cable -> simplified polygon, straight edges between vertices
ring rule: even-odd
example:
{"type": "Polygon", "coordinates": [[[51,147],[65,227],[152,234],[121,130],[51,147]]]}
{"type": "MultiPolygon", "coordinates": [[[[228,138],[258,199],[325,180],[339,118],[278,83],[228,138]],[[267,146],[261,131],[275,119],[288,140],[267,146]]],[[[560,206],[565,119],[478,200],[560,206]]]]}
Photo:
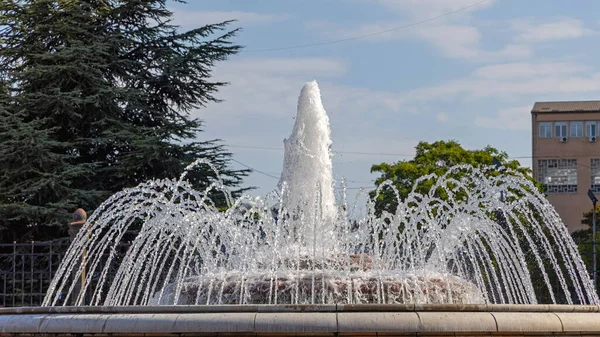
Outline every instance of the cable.
{"type": "Polygon", "coordinates": [[[408,154],[392,153],[388,153],[368,152],[348,151],[333,151],[334,154],[348,154],[367,155],[372,155],[391,156],[410,157],[414,156],[414,154],[408,154]]]}
{"type": "Polygon", "coordinates": [[[334,44],[360,39],[383,34],[394,31],[398,30],[412,27],[432,21],[436,20],[443,17],[458,13],[477,6],[490,0],[483,0],[468,6],[460,8],[456,10],[447,12],[440,15],[423,20],[396,27],[389,29],[367,34],[352,37],[341,39],[321,42],[299,45],[284,47],[270,48],[251,50],[242,50],[241,53],[253,53],[262,52],[279,51],[297,49],[334,44]]]}
{"type": "MultiPolygon", "coordinates": [[[[389,156],[402,157],[414,157],[415,154],[396,153],[378,152],[371,152],[349,151],[331,151],[335,154],[344,154],[367,155],[389,156]]],[[[522,156],[512,156],[507,158],[507,160],[524,159],[570,159],[566,157],[556,156],[538,156],[524,155],[522,156]]],[[[272,147],[256,146],[232,145],[225,145],[233,148],[243,148],[265,150],[272,150],[283,151],[283,148],[272,147]]],[[[579,164],[588,167],[584,164],[579,164]]]]}
{"type": "MultiPolygon", "coordinates": [[[[391,156],[408,157],[412,157],[415,155],[413,154],[389,153],[368,152],[350,151],[338,151],[332,150],[333,154],[346,154],[369,155],[374,155],[391,156]]],[[[242,148],[262,150],[270,150],[283,151],[285,148],[277,147],[256,146],[236,145],[231,145],[227,144],[226,147],[237,148],[242,148]]]]}
{"type": "Polygon", "coordinates": [[[236,145],[226,145],[227,147],[238,148],[258,149],[269,150],[275,150],[282,151],[285,149],[276,147],[254,146],[236,145]]]}
{"type": "Polygon", "coordinates": [[[230,159],[233,161],[251,170],[251,171],[259,173],[272,178],[279,180],[280,178],[257,169],[251,167],[235,159],[230,159]]]}
{"type": "MultiPolygon", "coordinates": [[[[529,156],[518,156],[516,157],[510,157],[506,159],[518,159],[516,158],[525,159],[553,159],[573,159],[559,156],[535,156],[537,157],[529,156]]],[[[254,168],[239,161],[235,159],[230,159],[233,161],[253,171],[271,178],[279,180],[280,178],[260,170],[254,168]]],[[[358,187],[346,187],[346,190],[350,190],[369,189],[374,187],[364,186],[360,186],[358,187]]],[[[576,165],[588,168],[592,171],[593,167],[583,164],[576,160],[576,165]]],[[[373,181],[369,182],[365,181],[347,180],[347,182],[360,183],[376,183],[373,181]]],[[[249,147],[252,148],[273,149],[277,149],[279,148],[259,147],[249,147]]],[[[340,187],[336,187],[336,189],[341,189],[340,187]]],[[[361,152],[355,152],[361,154],[361,152]]],[[[363,154],[369,154],[368,152],[363,154]]],[[[243,147],[242,145],[238,147],[243,147]]]]}
{"type": "Polygon", "coordinates": [[[368,181],[359,181],[346,179],[346,180],[344,181],[353,183],[357,183],[361,184],[364,183],[368,184],[376,182],[374,181],[376,180],[368,181]]]}
{"type": "MultiPolygon", "coordinates": [[[[279,180],[280,178],[260,170],[254,168],[235,159],[230,159],[233,161],[251,170],[251,171],[259,173],[271,178],[279,180]]],[[[355,190],[369,188],[369,189],[374,187],[370,187],[361,186],[357,187],[346,187],[346,190],[355,190]]],[[[359,181],[347,180],[345,181],[360,183],[359,181]]],[[[335,189],[341,189],[340,187],[336,187],[335,189]]],[[[368,183],[370,182],[366,182],[364,183],[368,183]]]]}

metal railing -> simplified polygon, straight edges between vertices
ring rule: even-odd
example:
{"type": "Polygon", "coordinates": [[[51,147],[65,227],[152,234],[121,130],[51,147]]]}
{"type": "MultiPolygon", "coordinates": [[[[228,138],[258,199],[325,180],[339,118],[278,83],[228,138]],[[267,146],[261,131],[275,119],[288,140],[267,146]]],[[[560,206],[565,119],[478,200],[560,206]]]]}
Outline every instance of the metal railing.
{"type": "MultiPolygon", "coordinates": [[[[0,307],[10,307],[37,306],[41,305],[53,279],[70,245],[69,237],[55,241],[5,244],[0,244],[0,307]]],[[[125,255],[131,243],[124,242],[119,245],[106,276],[109,282],[116,274],[121,257],[125,255]]],[[[96,281],[97,275],[90,275],[92,284],[96,281]]],[[[59,295],[59,302],[66,299],[59,295]]],[[[106,261],[102,260],[101,269],[106,261]]]]}
{"type": "Polygon", "coordinates": [[[27,306],[39,306],[42,302],[52,279],[70,243],[68,238],[53,241],[22,243],[0,244],[0,306],[8,307],[27,306]]]}
{"type": "MultiPolygon", "coordinates": [[[[59,239],[59,240],[43,242],[0,244],[0,307],[12,307],[35,306],[41,305],[52,280],[70,244],[69,238],[59,239]]],[[[548,303],[549,299],[544,299],[541,294],[544,293],[545,284],[540,280],[535,280],[534,285],[537,295],[543,303],[548,303]]],[[[589,269],[589,262],[591,258],[584,247],[588,243],[580,243],[579,246],[582,251],[582,256],[589,269]]],[[[111,268],[107,276],[110,280],[114,276],[119,259],[117,258],[113,262],[115,268],[111,268]]],[[[125,255],[130,243],[123,243],[117,255],[125,255]]],[[[91,275],[93,283],[95,275],[91,275]]]]}

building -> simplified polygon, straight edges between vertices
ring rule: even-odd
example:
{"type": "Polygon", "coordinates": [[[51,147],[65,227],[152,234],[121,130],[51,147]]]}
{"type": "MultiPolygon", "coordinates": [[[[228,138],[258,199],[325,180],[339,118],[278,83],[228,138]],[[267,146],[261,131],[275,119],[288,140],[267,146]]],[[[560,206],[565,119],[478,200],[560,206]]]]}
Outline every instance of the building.
{"type": "Polygon", "coordinates": [[[592,208],[592,204],[587,194],[589,188],[600,196],[600,141],[598,132],[600,125],[600,101],[574,101],[570,102],[536,102],[531,112],[532,116],[532,164],[534,177],[544,185],[550,202],[560,215],[570,232],[588,227],[581,224],[582,214],[592,208]]]}

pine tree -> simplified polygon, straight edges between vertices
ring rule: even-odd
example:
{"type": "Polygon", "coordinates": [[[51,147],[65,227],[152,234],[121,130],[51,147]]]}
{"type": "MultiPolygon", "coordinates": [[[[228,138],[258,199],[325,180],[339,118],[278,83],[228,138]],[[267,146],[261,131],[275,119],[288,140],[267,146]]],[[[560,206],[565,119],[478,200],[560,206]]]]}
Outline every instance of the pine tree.
{"type": "Polygon", "coordinates": [[[0,229],[3,241],[19,240],[30,235],[38,237],[52,237],[66,233],[64,226],[52,231],[50,225],[62,226],[69,215],[68,210],[76,208],[86,197],[86,192],[72,189],[69,181],[78,176],[80,167],[67,167],[68,155],[53,152],[53,148],[61,144],[51,139],[52,129],[46,129],[44,125],[46,121],[37,119],[27,121],[24,112],[10,112],[0,107],[0,159],[0,172],[0,229]]]}
{"type": "MultiPolygon", "coordinates": [[[[91,211],[112,193],[153,178],[177,178],[185,166],[197,158],[207,158],[219,168],[226,184],[240,193],[239,184],[248,171],[227,169],[230,154],[217,141],[195,141],[201,131],[201,121],[190,117],[189,112],[217,99],[213,96],[223,83],[210,81],[210,72],[215,63],[235,54],[240,48],[229,41],[237,31],[225,31],[230,22],[207,26],[181,33],[177,27],[169,24],[171,14],[166,8],[166,0],[144,1],[114,0],[30,0],[29,1],[0,1],[0,78],[5,80],[7,90],[1,103],[0,126],[0,239],[43,239],[62,235],[70,213],[79,206],[91,211]],[[59,226],[54,234],[47,234],[52,226],[59,226]],[[215,34],[224,31],[222,35],[210,39],[215,34]]],[[[214,174],[206,167],[200,167],[189,177],[198,189],[207,186],[214,180],[214,174]]],[[[215,196],[217,202],[224,201],[215,196]]]]}

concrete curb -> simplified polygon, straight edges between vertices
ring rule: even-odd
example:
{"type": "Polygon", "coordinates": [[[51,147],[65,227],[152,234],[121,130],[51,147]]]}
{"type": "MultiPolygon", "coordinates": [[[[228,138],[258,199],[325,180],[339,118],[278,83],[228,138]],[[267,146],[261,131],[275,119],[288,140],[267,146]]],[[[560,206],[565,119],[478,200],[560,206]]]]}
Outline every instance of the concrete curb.
{"type": "Polygon", "coordinates": [[[0,336],[18,334],[77,334],[122,336],[136,334],[189,334],[193,335],[212,334],[245,335],[313,335],[323,336],[342,335],[355,336],[369,334],[396,334],[468,335],[479,334],[494,335],[513,334],[526,335],[581,334],[600,333],[600,311],[598,306],[554,305],[226,305],[220,306],[90,307],[60,307],[6,308],[0,309],[0,336]]]}
{"type": "Polygon", "coordinates": [[[0,316],[9,314],[13,315],[38,313],[43,314],[66,313],[99,313],[103,314],[136,313],[210,313],[221,312],[225,313],[232,312],[418,312],[431,311],[442,312],[446,311],[459,312],[576,312],[581,313],[600,312],[600,305],[555,305],[541,304],[537,305],[503,304],[399,304],[311,304],[286,304],[274,305],[266,304],[264,305],[186,305],[164,306],[68,306],[42,307],[16,307],[0,308],[0,316]]]}

